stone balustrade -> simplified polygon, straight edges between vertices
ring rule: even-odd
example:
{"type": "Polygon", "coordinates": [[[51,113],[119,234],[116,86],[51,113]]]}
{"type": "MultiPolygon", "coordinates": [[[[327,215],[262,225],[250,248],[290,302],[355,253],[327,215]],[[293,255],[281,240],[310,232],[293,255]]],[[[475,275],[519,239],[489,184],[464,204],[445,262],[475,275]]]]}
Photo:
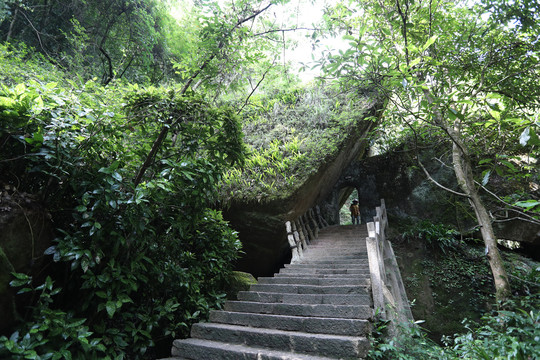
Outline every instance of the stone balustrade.
{"type": "Polygon", "coordinates": [[[399,269],[391,243],[387,240],[386,233],[388,229],[388,221],[384,199],[381,199],[381,206],[376,208],[376,215],[373,222],[367,223],[368,231],[368,235],[366,241],[370,271],[373,302],[375,314],[384,320],[391,320],[391,331],[395,332],[398,331],[397,324],[412,324],[414,320],[412,314],[399,269]]]}
{"type": "Polygon", "coordinates": [[[307,247],[311,241],[318,238],[319,229],[320,230],[328,226],[328,224],[321,214],[320,208],[316,206],[310,209],[304,214],[295,220],[286,222],[287,236],[292,253],[291,264],[298,262],[303,257],[303,252],[307,247]]]}

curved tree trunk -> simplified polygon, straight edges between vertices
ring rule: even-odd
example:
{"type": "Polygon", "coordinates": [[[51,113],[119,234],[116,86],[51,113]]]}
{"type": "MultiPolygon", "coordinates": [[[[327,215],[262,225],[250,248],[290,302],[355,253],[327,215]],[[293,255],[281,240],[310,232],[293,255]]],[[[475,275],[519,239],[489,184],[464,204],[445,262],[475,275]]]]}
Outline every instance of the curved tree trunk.
{"type": "Polygon", "coordinates": [[[507,299],[511,292],[509,281],[503,262],[497,247],[497,239],[495,236],[489,214],[485,207],[483,202],[478,193],[477,189],[473,176],[469,157],[466,149],[461,141],[460,132],[458,128],[448,129],[453,139],[453,147],[452,151],[454,171],[459,185],[464,192],[468,195],[469,201],[475,212],[478,224],[486,247],[485,254],[487,256],[493,276],[496,290],[496,300],[503,301],[507,299]]]}

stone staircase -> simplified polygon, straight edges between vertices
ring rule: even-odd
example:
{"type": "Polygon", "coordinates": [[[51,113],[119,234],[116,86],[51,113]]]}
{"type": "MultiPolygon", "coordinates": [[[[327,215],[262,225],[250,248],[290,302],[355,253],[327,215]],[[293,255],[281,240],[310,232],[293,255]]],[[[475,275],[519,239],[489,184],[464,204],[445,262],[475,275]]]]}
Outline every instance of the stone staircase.
{"type": "Polygon", "coordinates": [[[172,359],[254,359],[258,360],[311,359],[363,359],[371,346],[366,336],[372,328],[369,321],[373,313],[370,286],[370,276],[366,250],[367,231],[365,225],[355,226],[329,226],[321,231],[318,239],[312,242],[299,262],[287,265],[272,277],[258,279],[258,284],[251,286],[250,291],[239,292],[237,301],[227,301],[223,310],[211,312],[209,322],[192,325],[191,338],[173,341],[172,359]]]}

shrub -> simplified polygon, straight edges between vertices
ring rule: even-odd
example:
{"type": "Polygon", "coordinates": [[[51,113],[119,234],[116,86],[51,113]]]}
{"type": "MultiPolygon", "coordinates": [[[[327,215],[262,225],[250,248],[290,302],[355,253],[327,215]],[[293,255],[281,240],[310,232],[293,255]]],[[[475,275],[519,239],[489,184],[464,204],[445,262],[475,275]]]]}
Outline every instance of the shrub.
{"type": "Polygon", "coordinates": [[[167,89],[147,89],[113,84],[105,89],[91,81],[80,87],[73,83],[44,83],[38,79],[8,87],[4,85],[0,91],[1,174],[14,175],[1,180],[14,183],[19,190],[39,194],[53,214],[58,233],[56,244],[45,251],[57,263],[54,267],[63,276],[47,277],[44,283],[25,274],[16,274],[11,286],[19,287],[19,293],[29,293],[36,300],[18,330],[9,337],[0,337],[0,355],[12,358],[75,359],[99,358],[110,359],[157,357],[153,349],[158,341],[175,336],[186,336],[190,325],[207,315],[210,309],[221,306],[225,296],[222,287],[228,277],[241,246],[236,233],[229,228],[219,212],[210,208],[216,200],[216,186],[227,167],[242,160],[244,151],[239,121],[230,108],[212,108],[203,99],[193,96],[177,96],[167,89]],[[157,133],[169,118],[174,118],[163,145],[152,159],[140,184],[135,187],[132,180],[149,152],[157,133]]]}

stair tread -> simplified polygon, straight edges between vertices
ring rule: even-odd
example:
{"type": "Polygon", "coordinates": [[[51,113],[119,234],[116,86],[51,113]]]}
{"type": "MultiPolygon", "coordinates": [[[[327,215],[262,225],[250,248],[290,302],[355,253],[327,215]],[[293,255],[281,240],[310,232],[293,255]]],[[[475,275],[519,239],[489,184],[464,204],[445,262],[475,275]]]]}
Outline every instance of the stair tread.
{"type": "MultiPolygon", "coordinates": [[[[220,360],[304,360],[326,360],[335,359],[335,358],[313,355],[293,353],[285,351],[249,346],[241,344],[234,344],[211,341],[207,340],[191,339],[180,340],[186,345],[196,346],[203,349],[202,355],[201,359],[207,360],[210,349],[222,349],[223,351],[220,355],[220,360]],[[225,352],[229,352],[228,356],[225,352]]],[[[172,359],[178,360],[188,358],[177,358],[173,357],[172,359]]],[[[173,349],[173,356],[174,354],[174,347],[173,349]]],[[[181,343],[175,343],[179,345],[181,343]]]]}
{"type": "Polygon", "coordinates": [[[194,326],[208,328],[214,328],[229,329],[237,331],[249,332],[253,332],[261,334],[283,335],[300,337],[315,338],[326,339],[349,340],[355,341],[356,340],[364,340],[367,338],[364,336],[358,336],[342,335],[319,333],[309,333],[294,331],[283,330],[266,328],[257,328],[253,327],[230,324],[225,324],[205,322],[207,323],[200,322],[193,325],[194,326]]]}
{"type": "Polygon", "coordinates": [[[371,327],[371,323],[365,319],[358,319],[327,317],[313,317],[290,315],[267,314],[238,312],[232,311],[217,310],[210,313],[210,321],[216,323],[222,323],[249,326],[261,328],[269,328],[292,331],[301,331],[309,333],[315,333],[361,335],[365,335],[371,327]]]}
{"type": "Polygon", "coordinates": [[[211,323],[197,323],[192,326],[191,335],[194,338],[198,338],[212,340],[220,340],[224,342],[232,343],[245,344],[249,346],[257,346],[275,349],[287,349],[294,352],[311,354],[314,353],[343,358],[350,358],[365,355],[369,347],[369,340],[364,336],[357,336],[311,333],[263,328],[257,328],[246,326],[211,323]]]}

